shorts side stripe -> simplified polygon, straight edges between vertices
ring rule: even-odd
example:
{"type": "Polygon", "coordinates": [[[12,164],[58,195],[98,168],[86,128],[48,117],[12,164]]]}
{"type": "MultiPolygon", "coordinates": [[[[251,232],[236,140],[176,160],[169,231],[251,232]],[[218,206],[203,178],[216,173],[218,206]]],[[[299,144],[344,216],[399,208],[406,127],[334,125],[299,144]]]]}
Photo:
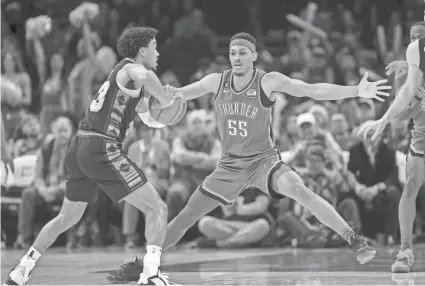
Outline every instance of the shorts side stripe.
{"type": "Polygon", "coordinates": [[[128,187],[130,192],[134,191],[142,186],[146,183],[146,179],[140,175],[136,168],[131,163],[129,159],[122,154],[120,149],[118,148],[117,143],[111,142],[106,142],[106,154],[109,161],[111,165],[120,176],[125,183],[126,183],[128,187]]]}
{"type": "Polygon", "coordinates": [[[204,183],[202,184],[201,184],[199,188],[201,193],[213,199],[217,200],[223,204],[225,205],[229,205],[233,203],[222,196],[216,193],[205,187],[204,183]]]}

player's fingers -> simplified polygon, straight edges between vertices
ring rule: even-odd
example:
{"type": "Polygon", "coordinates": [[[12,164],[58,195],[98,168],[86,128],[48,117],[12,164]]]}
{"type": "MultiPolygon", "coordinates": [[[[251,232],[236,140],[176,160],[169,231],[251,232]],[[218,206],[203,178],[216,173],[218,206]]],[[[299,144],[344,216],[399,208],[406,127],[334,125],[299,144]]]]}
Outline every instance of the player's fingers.
{"type": "Polygon", "coordinates": [[[380,80],[376,82],[374,83],[379,86],[380,85],[388,82],[388,80],[387,79],[384,79],[380,80]]]}
{"type": "Polygon", "coordinates": [[[363,124],[363,126],[362,124],[357,132],[357,136],[360,136],[364,131],[367,126],[367,124],[363,124]]]}
{"type": "Polygon", "coordinates": [[[369,132],[370,130],[370,126],[367,126],[365,130],[364,131],[364,135],[363,133],[364,140],[366,140],[369,132]]]}
{"type": "Polygon", "coordinates": [[[373,141],[376,140],[376,139],[379,135],[381,132],[380,128],[377,128],[371,138],[373,141]]]}
{"type": "Polygon", "coordinates": [[[379,85],[375,88],[378,90],[391,90],[392,88],[393,87],[386,85],[388,86],[379,86],[379,85]]]}
{"type": "Polygon", "coordinates": [[[389,96],[389,93],[387,92],[379,91],[379,89],[376,93],[377,95],[384,96],[389,96]]]}
{"type": "Polygon", "coordinates": [[[385,100],[384,99],[377,96],[376,96],[373,98],[379,101],[384,102],[385,100]]]}

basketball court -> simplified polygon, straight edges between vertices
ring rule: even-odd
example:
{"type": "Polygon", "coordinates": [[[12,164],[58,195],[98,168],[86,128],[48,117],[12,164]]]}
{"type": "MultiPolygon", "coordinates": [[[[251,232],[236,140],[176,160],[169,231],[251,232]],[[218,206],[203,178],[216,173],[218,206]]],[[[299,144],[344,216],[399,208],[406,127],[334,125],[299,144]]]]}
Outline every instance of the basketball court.
{"type": "MultiPolygon", "coordinates": [[[[172,281],[186,285],[304,285],[308,286],[331,285],[425,285],[425,245],[415,247],[416,260],[415,267],[415,272],[408,274],[393,274],[389,272],[398,250],[398,247],[378,249],[378,255],[373,261],[365,265],[361,265],[356,262],[355,257],[349,249],[322,249],[318,250],[294,249],[252,249],[230,250],[175,250],[164,255],[162,271],[171,275],[172,281]]],[[[69,253],[63,248],[55,248],[48,251],[41,259],[40,263],[32,272],[33,277],[28,285],[106,285],[110,284],[105,277],[108,271],[118,268],[122,264],[134,258],[134,253],[141,253],[143,249],[126,252],[118,248],[92,249],[80,250],[69,253]]],[[[24,251],[8,250],[1,253],[1,277],[3,282],[12,267],[16,266],[24,251]]]]}

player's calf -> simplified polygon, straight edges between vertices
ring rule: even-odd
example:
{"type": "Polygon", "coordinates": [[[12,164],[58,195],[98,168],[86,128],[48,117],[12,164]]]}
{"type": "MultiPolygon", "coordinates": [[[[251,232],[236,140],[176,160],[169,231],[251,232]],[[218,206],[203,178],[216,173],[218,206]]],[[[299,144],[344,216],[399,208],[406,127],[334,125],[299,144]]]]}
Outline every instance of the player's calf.
{"type": "Polygon", "coordinates": [[[352,230],[352,229],[344,220],[336,210],[325,200],[306,187],[297,173],[292,171],[282,174],[277,180],[277,188],[280,194],[287,196],[293,199],[303,206],[309,209],[314,216],[323,224],[331,228],[345,239],[352,247],[356,254],[357,260],[362,264],[366,263],[373,259],[376,253],[375,249],[368,245],[366,241],[352,230]]]}

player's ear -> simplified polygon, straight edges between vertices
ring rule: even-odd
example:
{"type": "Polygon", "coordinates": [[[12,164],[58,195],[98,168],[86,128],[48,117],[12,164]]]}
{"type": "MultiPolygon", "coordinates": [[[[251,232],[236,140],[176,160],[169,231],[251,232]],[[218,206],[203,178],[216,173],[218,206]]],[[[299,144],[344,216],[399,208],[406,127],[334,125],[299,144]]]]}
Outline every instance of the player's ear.
{"type": "Polygon", "coordinates": [[[254,52],[252,53],[253,61],[256,61],[258,57],[258,53],[256,52],[254,52]]]}
{"type": "Polygon", "coordinates": [[[145,54],[145,47],[141,47],[139,50],[140,55],[144,56],[145,54]]]}

